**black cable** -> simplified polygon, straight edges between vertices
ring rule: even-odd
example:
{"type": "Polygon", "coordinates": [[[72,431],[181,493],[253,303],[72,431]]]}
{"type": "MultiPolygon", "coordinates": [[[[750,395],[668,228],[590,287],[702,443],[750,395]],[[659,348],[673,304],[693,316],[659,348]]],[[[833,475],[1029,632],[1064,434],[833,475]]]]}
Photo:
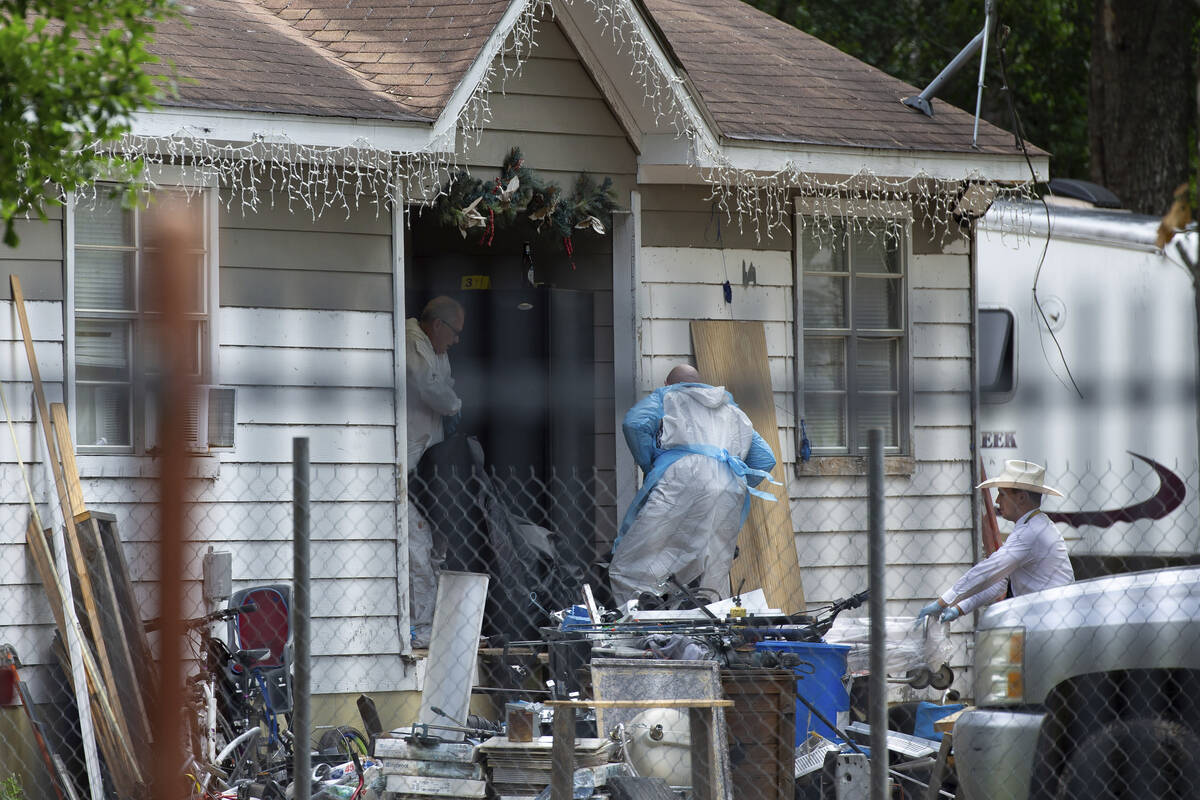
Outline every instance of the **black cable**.
{"type": "MultiPolygon", "coordinates": [[[[1011,116],[1013,120],[1016,139],[1030,172],[1032,183],[1036,186],[1038,182],[1036,173],[1026,146],[1024,131],[1007,75],[1006,42],[1011,29],[1007,26],[1002,26],[997,49],[1002,81],[1002,90],[1008,102],[1011,116]]],[[[1046,237],[1036,270],[1032,290],[1034,304],[1054,343],[1072,386],[1080,398],[1085,398],[1074,378],[1057,337],[1051,326],[1037,295],[1037,286],[1046,257],[1051,234],[1051,212],[1044,196],[1039,195],[1038,199],[1042,203],[1047,223],[1046,237]]],[[[1054,195],[1047,182],[1046,191],[1054,195]]]]}

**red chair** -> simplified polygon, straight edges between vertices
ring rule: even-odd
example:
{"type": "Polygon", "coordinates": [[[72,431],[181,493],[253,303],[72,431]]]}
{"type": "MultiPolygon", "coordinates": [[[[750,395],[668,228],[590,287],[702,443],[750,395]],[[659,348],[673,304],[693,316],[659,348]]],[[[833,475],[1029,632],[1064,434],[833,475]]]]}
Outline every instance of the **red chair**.
{"type": "MultiPolygon", "coordinates": [[[[291,587],[285,583],[237,590],[229,599],[229,607],[238,607],[253,603],[255,610],[241,613],[229,621],[229,640],[235,650],[267,649],[271,653],[253,665],[252,670],[261,673],[267,688],[267,697],[274,713],[289,713],[292,708],[291,670],[292,656],[292,638],[290,620],[291,587]]],[[[234,671],[240,681],[256,680],[241,673],[243,668],[235,666],[234,671]]]]}

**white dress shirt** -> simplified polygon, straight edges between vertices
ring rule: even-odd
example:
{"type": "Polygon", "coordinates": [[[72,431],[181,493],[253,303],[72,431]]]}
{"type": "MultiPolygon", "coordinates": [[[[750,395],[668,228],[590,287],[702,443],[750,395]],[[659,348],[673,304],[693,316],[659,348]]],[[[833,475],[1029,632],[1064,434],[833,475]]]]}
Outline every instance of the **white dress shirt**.
{"type": "Polygon", "coordinates": [[[457,414],[461,409],[462,402],[455,393],[448,355],[435,353],[431,342],[414,317],[406,320],[406,405],[407,409],[408,473],[414,471],[420,458],[429,447],[443,440],[443,417],[457,414]]]}
{"type": "Polygon", "coordinates": [[[1053,522],[1039,509],[1034,509],[1022,516],[1005,542],[997,551],[968,570],[941,598],[947,606],[957,604],[964,615],[978,608],[1003,598],[1007,586],[1011,584],[1013,595],[1018,596],[1071,583],[1075,580],[1065,543],[1053,522]]]}

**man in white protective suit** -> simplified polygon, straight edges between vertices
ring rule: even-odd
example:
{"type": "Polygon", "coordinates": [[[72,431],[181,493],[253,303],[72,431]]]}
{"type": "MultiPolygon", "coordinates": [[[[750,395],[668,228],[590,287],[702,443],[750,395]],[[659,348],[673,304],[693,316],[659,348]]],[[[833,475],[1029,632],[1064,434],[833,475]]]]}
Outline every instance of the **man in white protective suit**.
{"type": "MultiPolygon", "coordinates": [[[[449,348],[459,341],[465,321],[464,309],[452,298],[440,296],[429,301],[418,317],[406,320],[407,476],[414,473],[422,456],[430,447],[443,441],[449,428],[456,426],[461,414],[462,402],[455,392],[448,353],[449,348]]],[[[427,647],[431,631],[437,587],[436,566],[444,556],[434,544],[432,528],[413,504],[408,503],[410,595],[413,647],[427,647]]]]}
{"type": "Polygon", "coordinates": [[[644,592],[662,595],[664,582],[672,575],[685,586],[699,578],[700,586],[726,596],[737,537],[748,513],[751,493],[773,501],[773,496],[754,490],[776,464],[772,451],[723,387],[704,384],[695,368],[685,364],[672,368],[664,385],[631,408],[623,422],[625,438],[635,460],[645,474],[645,480],[621,524],[609,572],[614,600],[620,605],[644,592]]]}

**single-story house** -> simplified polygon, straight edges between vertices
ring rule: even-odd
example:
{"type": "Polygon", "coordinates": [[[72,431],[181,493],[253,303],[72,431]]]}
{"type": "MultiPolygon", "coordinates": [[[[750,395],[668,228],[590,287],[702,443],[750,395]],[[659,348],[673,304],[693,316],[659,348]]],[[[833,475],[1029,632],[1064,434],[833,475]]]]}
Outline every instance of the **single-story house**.
{"type": "MultiPolygon", "coordinates": [[[[196,488],[188,597],[199,608],[202,555],[210,548],[232,552],[235,588],[291,578],[291,438],[309,436],[313,465],[314,688],[319,718],[354,720],[353,697],[370,691],[393,720],[422,686],[424,663],[409,648],[405,486],[404,322],[429,295],[450,291],[468,303],[467,331],[494,324],[485,342],[506,336],[499,298],[530,289],[528,276],[570,295],[575,347],[565,358],[543,343],[514,372],[486,378],[489,393],[509,380],[555,392],[544,380],[552,359],[568,363],[587,428],[567,463],[594,470],[594,554],[604,554],[639,480],[619,433],[623,413],[693,352],[689,320],[760,320],[764,325],[796,551],[809,604],[845,596],[866,587],[865,429],[886,429],[890,613],[911,614],[978,556],[972,491],[975,429],[974,277],[970,197],[1013,191],[1047,174],[1048,154],[1030,147],[1029,162],[1010,134],[984,123],[972,146],[973,115],[937,102],[930,118],[900,104],[915,89],[737,0],[193,0],[182,7],[187,21],[162,25],[154,48],[178,75],[178,94],[137,116],[119,151],[144,159],[158,188],[189,191],[207,234],[196,255],[203,302],[196,310],[196,374],[215,390],[202,397],[192,474],[196,488]],[[610,179],[618,210],[602,232],[536,236],[488,223],[461,232],[428,204],[455,168],[490,182],[515,146],[538,177],[570,191],[579,173],[610,179]],[[813,456],[799,460],[802,418],[813,456]]],[[[99,193],[71,199],[52,222],[19,222],[20,247],[0,251],[0,268],[23,280],[43,379],[69,411],[88,506],[116,514],[138,593],[150,609],[155,588],[154,423],[132,377],[146,356],[137,307],[143,212],[118,210],[99,193]]],[[[0,640],[12,641],[30,666],[49,663],[50,611],[25,548],[26,497],[11,441],[0,442],[4,513],[0,525],[0,640]]],[[[43,470],[21,338],[5,282],[2,379],[35,493],[50,505],[55,493],[43,470]]],[[[491,350],[451,350],[451,362],[487,364],[491,350]]]]}

